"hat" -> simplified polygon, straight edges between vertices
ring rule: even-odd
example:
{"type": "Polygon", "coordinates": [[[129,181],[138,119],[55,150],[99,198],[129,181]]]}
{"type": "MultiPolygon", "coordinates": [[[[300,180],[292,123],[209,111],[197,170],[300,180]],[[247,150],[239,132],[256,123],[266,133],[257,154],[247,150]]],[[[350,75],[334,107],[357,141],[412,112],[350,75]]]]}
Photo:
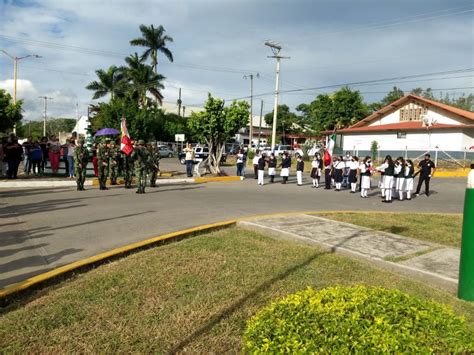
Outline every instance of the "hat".
{"type": "Polygon", "coordinates": [[[141,138],[138,142],[139,145],[145,145],[145,141],[142,139],[141,138]]]}
{"type": "Polygon", "coordinates": [[[105,141],[105,143],[110,143],[111,141],[111,139],[110,138],[106,138],[105,141]]]}

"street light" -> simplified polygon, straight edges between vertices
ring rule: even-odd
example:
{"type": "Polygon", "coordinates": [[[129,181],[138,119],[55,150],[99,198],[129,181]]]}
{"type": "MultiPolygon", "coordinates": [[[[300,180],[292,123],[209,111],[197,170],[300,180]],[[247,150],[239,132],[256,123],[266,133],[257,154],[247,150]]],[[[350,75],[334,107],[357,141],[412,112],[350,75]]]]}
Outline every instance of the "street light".
{"type": "MultiPolygon", "coordinates": [[[[13,71],[14,79],[14,80],[13,101],[15,105],[17,101],[17,71],[18,61],[28,58],[32,57],[35,58],[41,58],[41,56],[34,54],[32,54],[21,57],[14,56],[2,49],[0,49],[0,51],[6,55],[13,60],[14,66],[14,73],[13,71]]],[[[14,125],[13,129],[13,133],[17,134],[16,133],[16,125],[14,125]]]]}
{"type": "Polygon", "coordinates": [[[274,55],[272,56],[268,56],[268,58],[277,58],[276,69],[276,76],[275,93],[274,108],[273,113],[272,136],[272,152],[275,151],[277,119],[278,104],[279,96],[279,82],[280,66],[280,62],[281,58],[288,59],[291,57],[284,57],[279,55],[282,48],[280,44],[270,40],[268,40],[263,43],[267,46],[270,47],[274,55]]]}

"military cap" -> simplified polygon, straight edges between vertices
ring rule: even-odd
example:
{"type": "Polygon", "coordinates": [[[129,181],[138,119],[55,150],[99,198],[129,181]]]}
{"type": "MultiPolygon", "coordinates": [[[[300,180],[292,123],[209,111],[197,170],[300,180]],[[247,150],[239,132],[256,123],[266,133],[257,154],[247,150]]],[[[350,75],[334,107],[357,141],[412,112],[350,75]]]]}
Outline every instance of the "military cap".
{"type": "Polygon", "coordinates": [[[138,142],[139,145],[145,145],[145,141],[142,139],[141,138],[138,142]]]}
{"type": "Polygon", "coordinates": [[[105,143],[110,143],[111,141],[111,139],[110,138],[106,138],[105,141],[105,143]]]}

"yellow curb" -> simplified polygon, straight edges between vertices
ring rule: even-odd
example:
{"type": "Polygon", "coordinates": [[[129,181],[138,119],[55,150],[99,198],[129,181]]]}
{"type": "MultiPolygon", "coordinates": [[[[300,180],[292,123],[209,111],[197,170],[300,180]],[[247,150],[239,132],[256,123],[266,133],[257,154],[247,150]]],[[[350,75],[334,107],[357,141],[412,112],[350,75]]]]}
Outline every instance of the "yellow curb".
{"type": "Polygon", "coordinates": [[[24,290],[28,288],[66,273],[91,264],[116,256],[148,246],[158,242],[168,240],[179,237],[184,236],[198,232],[206,231],[222,227],[228,227],[236,224],[238,220],[231,220],[227,221],[204,225],[166,234],[161,236],[154,237],[146,240],[134,243],[86,258],[57,268],[33,277],[0,290],[0,299],[24,290]]]}
{"type": "Polygon", "coordinates": [[[241,177],[239,176],[227,176],[223,177],[213,177],[207,178],[205,177],[195,178],[195,182],[197,183],[216,182],[238,181],[241,181],[241,177]]]}

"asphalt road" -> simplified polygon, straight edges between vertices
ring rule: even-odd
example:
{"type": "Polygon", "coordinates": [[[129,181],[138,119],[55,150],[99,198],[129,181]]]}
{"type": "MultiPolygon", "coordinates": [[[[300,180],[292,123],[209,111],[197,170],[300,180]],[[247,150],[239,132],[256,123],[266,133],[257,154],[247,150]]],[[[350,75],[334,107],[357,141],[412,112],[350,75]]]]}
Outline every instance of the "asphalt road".
{"type": "Polygon", "coordinates": [[[0,288],[59,266],[120,246],[151,237],[203,224],[258,214],[299,211],[334,210],[430,212],[462,213],[465,184],[465,179],[433,179],[432,184],[433,194],[429,197],[421,196],[413,200],[388,204],[381,203],[378,190],[371,191],[369,199],[361,199],[358,194],[351,194],[347,191],[339,192],[311,188],[310,179],[306,177],[305,186],[297,187],[293,178],[288,186],[277,183],[258,187],[255,179],[249,179],[239,182],[211,183],[195,185],[164,186],[149,190],[145,195],[136,194],[134,190],[126,190],[122,187],[114,187],[107,191],[100,191],[95,187],[83,192],[68,188],[42,189],[0,189],[0,288]]]}

